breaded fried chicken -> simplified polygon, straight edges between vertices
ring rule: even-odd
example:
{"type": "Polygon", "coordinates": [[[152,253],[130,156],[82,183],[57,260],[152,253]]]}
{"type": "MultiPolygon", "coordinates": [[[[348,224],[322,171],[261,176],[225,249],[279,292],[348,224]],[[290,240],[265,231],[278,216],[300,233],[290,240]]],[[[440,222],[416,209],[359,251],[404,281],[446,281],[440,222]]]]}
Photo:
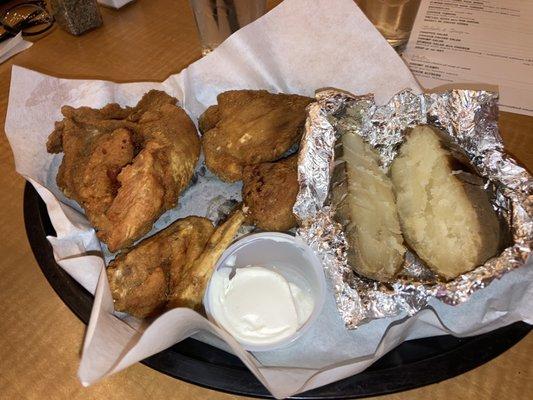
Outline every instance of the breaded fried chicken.
{"type": "Polygon", "coordinates": [[[297,172],[298,155],[296,154],[283,160],[272,163],[263,163],[244,167],[242,196],[244,204],[248,209],[248,218],[259,228],[266,231],[286,231],[297,225],[297,221],[292,210],[299,190],[297,172]]]}
{"type": "Polygon", "coordinates": [[[165,310],[168,296],[179,283],[184,266],[190,263],[200,256],[214,229],[210,219],[193,216],[178,220],[165,229],[144,240],[129,251],[121,253],[112,261],[107,269],[107,273],[116,311],[123,311],[140,318],[151,316],[165,310]]]}
{"type": "Polygon", "coordinates": [[[183,109],[176,105],[176,99],[163,92],[153,90],[144,95],[136,107],[121,108],[118,104],[110,104],[99,110],[86,107],[74,108],[67,106],[62,107],[63,121],[56,123],[56,127],[48,139],[47,148],[50,153],[64,152],[64,157],[57,176],[57,183],[67,197],[74,199],[83,207],[90,222],[96,228],[98,237],[113,251],[127,247],[149,231],[157,218],[165,211],[175,206],[180,193],[188,184],[192,177],[200,153],[200,142],[194,125],[183,109]]]}
{"type": "Polygon", "coordinates": [[[176,221],[168,227],[136,245],[133,249],[120,254],[109,265],[107,272],[116,311],[123,311],[140,318],[154,316],[167,309],[178,307],[188,307],[201,312],[204,292],[213,271],[214,265],[224,250],[228,247],[244,220],[243,212],[239,210],[229,217],[227,221],[215,229],[208,218],[192,216],[176,221]]]}
{"type": "Polygon", "coordinates": [[[237,181],[242,179],[243,168],[248,165],[277,160],[295,144],[299,141],[306,118],[305,107],[314,100],[307,97],[291,94],[273,94],[263,90],[233,90],[222,93],[217,97],[218,105],[209,107],[199,120],[200,131],[204,132],[202,143],[207,167],[224,181],[231,182],[237,181]]]}

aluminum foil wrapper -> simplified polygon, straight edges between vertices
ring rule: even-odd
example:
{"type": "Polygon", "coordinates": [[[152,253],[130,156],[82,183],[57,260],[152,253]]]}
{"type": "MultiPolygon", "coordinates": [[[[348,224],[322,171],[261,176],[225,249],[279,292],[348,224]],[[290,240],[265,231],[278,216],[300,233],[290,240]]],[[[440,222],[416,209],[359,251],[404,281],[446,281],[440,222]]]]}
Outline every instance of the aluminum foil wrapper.
{"type": "Polygon", "coordinates": [[[316,93],[316,102],[308,107],[308,117],[300,148],[298,172],[300,188],[293,211],[301,222],[297,234],[316,251],[321,258],[335,295],[337,306],[347,328],[352,329],[373,319],[396,316],[404,312],[411,315],[426,306],[429,299],[433,297],[454,306],[467,300],[472,293],[484,287],[507,272],[524,265],[531,251],[533,240],[533,178],[506,153],[497,126],[497,95],[488,91],[454,90],[441,93],[417,94],[408,90],[398,93],[386,105],[377,105],[372,95],[357,96],[336,89],[328,89],[316,93]],[[407,252],[403,268],[396,281],[384,283],[365,278],[354,272],[347,260],[348,244],[341,225],[335,221],[335,206],[329,203],[330,189],[337,183],[335,155],[335,143],[342,133],[348,131],[357,133],[379,153],[383,169],[391,165],[403,140],[406,129],[421,124],[432,125],[444,131],[468,158],[471,164],[485,181],[493,206],[508,228],[509,246],[498,256],[469,272],[447,282],[441,281],[415,254],[407,252]]]}

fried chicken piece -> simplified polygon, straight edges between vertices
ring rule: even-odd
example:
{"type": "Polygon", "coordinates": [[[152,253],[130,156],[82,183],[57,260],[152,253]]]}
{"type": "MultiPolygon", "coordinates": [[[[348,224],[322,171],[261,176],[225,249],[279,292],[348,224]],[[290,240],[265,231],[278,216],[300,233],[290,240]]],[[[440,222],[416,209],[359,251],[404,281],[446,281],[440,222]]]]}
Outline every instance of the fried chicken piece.
{"type": "Polygon", "coordinates": [[[245,220],[244,214],[241,210],[237,210],[221,225],[217,227],[207,243],[201,255],[193,261],[187,263],[182,272],[177,283],[170,292],[168,299],[168,308],[187,307],[201,312],[204,293],[211,276],[214,271],[214,266],[219,258],[233,240],[238,230],[245,220]]]}
{"type": "Polygon", "coordinates": [[[198,126],[201,133],[203,134],[216,126],[220,119],[219,109],[218,105],[213,105],[208,107],[204,113],[199,117],[198,122],[198,126]]]}
{"type": "MultiPolygon", "coordinates": [[[[103,215],[112,203],[118,187],[117,176],[121,169],[132,161],[134,156],[134,144],[130,133],[127,129],[119,128],[91,143],[92,149],[88,152],[84,167],[81,163],[71,162],[76,168],[70,169],[66,168],[71,160],[66,157],[72,157],[76,152],[65,151],[65,161],[61,164],[57,180],[59,186],[63,188],[66,195],[70,197],[77,196],[85,208],[90,210],[96,215],[103,215]],[[72,194],[70,190],[73,190],[77,194],[72,194]],[[72,189],[67,183],[72,183],[72,189]]],[[[70,145],[68,140],[66,146],[70,145]]]]}
{"type": "Polygon", "coordinates": [[[298,155],[296,154],[283,160],[272,163],[264,163],[244,167],[242,196],[244,204],[248,209],[247,215],[251,222],[261,229],[267,231],[286,231],[297,225],[297,221],[292,211],[299,189],[297,171],[298,155]]]}
{"type": "Polygon", "coordinates": [[[168,295],[173,292],[180,282],[184,271],[184,266],[189,265],[200,256],[214,229],[210,219],[193,216],[178,220],[163,230],[144,240],[132,249],[121,253],[112,261],[107,269],[107,274],[116,310],[126,312],[134,316],[141,318],[152,316],[162,312],[167,306],[168,295]]]}
{"type": "Polygon", "coordinates": [[[199,119],[200,130],[206,130],[202,142],[207,167],[224,181],[231,182],[241,180],[244,166],[277,160],[300,139],[306,118],[306,106],[314,100],[307,97],[291,94],[273,94],[263,90],[235,90],[222,93],[217,97],[218,106],[212,106],[199,119]]]}
{"type": "Polygon", "coordinates": [[[202,307],[202,301],[205,289],[213,271],[213,267],[224,250],[228,247],[244,220],[244,214],[239,209],[224,223],[215,230],[209,219],[193,216],[178,220],[168,227],[136,245],[133,249],[120,253],[110,264],[107,270],[107,274],[116,310],[126,312],[138,318],[143,318],[157,315],[167,309],[178,307],[187,307],[200,311],[202,307]]]}
{"type": "Polygon", "coordinates": [[[66,196],[76,200],[84,209],[90,222],[96,228],[99,239],[106,243],[111,251],[117,251],[130,245],[150,230],[155,220],[165,211],[175,206],[180,193],[189,183],[199,156],[200,142],[194,125],[183,109],[175,105],[176,99],[163,92],[153,90],[144,95],[136,107],[121,108],[118,104],[110,104],[99,110],[83,107],[76,109],[66,106],[61,109],[65,120],[56,123],[56,127],[48,139],[47,148],[50,153],[64,152],[64,157],[57,176],[57,183],[66,196]]]}

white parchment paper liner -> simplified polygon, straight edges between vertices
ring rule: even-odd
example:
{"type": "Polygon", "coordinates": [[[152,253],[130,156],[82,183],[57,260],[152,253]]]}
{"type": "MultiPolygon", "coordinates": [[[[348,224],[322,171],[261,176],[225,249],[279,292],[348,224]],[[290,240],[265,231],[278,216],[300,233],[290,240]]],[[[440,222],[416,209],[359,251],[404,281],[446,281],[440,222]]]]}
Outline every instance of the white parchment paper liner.
{"type": "MultiPolygon", "coordinates": [[[[358,9],[352,0],[285,0],[279,7],[235,34],[211,54],[161,83],[148,82],[119,84],[104,81],[59,79],[17,67],[13,67],[8,111],[5,129],[14,154],[17,171],[34,185],[44,200],[57,235],[49,238],[57,262],[90,292],[95,294],[95,301],[84,344],[79,376],[83,384],[88,385],[105,376],[118,371],[195,333],[202,340],[237,354],[275,397],[281,398],[333,382],[360,372],[404,340],[450,333],[461,336],[475,335],[521,320],[532,322],[533,276],[531,267],[523,273],[511,272],[485,290],[475,293],[470,301],[456,307],[430,303],[429,307],[407,320],[404,315],[374,321],[354,331],[346,330],[336,310],[333,295],[329,296],[318,320],[293,346],[282,350],[251,355],[245,352],[232,339],[194,312],[184,309],[170,310],[147,327],[133,319],[120,320],[112,312],[112,302],[104,272],[104,259],[97,255],[101,248],[92,229],[76,204],[63,196],[54,182],[61,155],[46,154],[45,141],[56,120],[61,120],[61,105],[101,107],[110,102],[133,106],[148,89],[161,89],[177,97],[194,120],[210,105],[216,103],[216,94],[229,89],[243,88],[260,89],[312,96],[318,87],[341,87],[355,94],[375,93],[377,102],[385,102],[395,93],[405,88],[418,89],[415,80],[401,60],[358,9]]],[[[208,179],[208,191],[201,185],[192,186],[183,195],[178,208],[163,215],[153,230],[159,229],[179,217],[194,213],[202,215],[208,212],[207,206],[221,188],[216,179],[208,179]]],[[[225,186],[228,196],[237,195],[241,188],[225,186]]]]}

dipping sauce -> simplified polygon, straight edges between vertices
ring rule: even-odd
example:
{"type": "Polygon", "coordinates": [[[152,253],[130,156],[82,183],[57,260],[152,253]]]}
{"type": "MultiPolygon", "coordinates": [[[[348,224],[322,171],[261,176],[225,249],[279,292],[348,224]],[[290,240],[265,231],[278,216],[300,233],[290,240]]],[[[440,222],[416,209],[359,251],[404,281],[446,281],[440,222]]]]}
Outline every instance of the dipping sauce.
{"type": "Polygon", "coordinates": [[[235,269],[235,274],[231,276],[232,268],[221,268],[214,273],[210,283],[209,298],[210,310],[217,322],[241,343],[254,344],[268,344],[275,343],[293,335],[309,318],[314,308],[314,302],[308,288],[298,286],[294,283],[290,282],[273,268],[258,266],[249,266],[235,269]]]}

